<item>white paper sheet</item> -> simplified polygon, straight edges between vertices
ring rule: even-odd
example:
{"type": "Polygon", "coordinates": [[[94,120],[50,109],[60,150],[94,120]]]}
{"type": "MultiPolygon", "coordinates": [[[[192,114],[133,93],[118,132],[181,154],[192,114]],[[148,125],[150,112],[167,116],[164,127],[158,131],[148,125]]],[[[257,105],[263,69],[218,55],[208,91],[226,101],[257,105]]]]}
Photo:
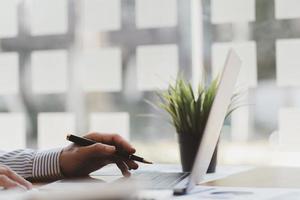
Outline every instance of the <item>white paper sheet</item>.
{"type": "Polygon", "coordinates": [[[19,89],[19,63],[18,58],[19,58],[17,53],[1,53],[0,56],[0,95],[9,95],[18,93],[19,89]]]}
{"type": "Polygon", "coordinates": [[[177,10],[177,0],[136,0],[136,26],[139,28],[148,28],[163,27],[167,27],[176,26],[177,24],[177,17],[178,19],[177,10]]]}
{"type": "Polygon", "coordinates": [[[84,51],[80,56],[78,66],[81,72],[82,84],[83,89],[87,92],[116,92],[121,90],[122,86],[122,73],[121,50],[118,48],[104,48],[102,49],[93,49],[84,51]]]}
{"type": "Polygon", "coordinates": [[[174,81],[177,77],[177,73],[179,68],[178,47],[175,45],[156,45],[150,46],[139,46],[137,49],[137,59],[136,66],[137,64],[138,84],[138,89],[144,91],[161,89],[162,90],[167,89],[170,81],[174,81]]]}
{"type": "Polygon", "coordinates": [[[298,0],[275,0],[275,15],[277,19],[285,19],[298,18],[300,17],[300,13],[298,8],[300,7],[300,1],[298,0]]]}
{"type": "Polygon", "coordinates": [[[18,32],[17,13],[17,6],[18,0],[1,0],[0,3],[0,38],[5,37],[12,37],[16,36],[18,32]]]}
{"type": "Polygon", "coordinates": [[[116,133],[120,135],[128,141],[130,137],[129,133],[130,125],[129,118],[129,114],[127,113],[92,113],[90,116],[90,131],[94,131],[102,133],[116,133]]]}
{"type": "Polygon", "coordinates": [[[25,148],[26,144],[26,123],[24,114],[20,113],[1,113],[0,116],[0,139],[1,137],[0,144],[1,150],[10,151],[8,150],[13,150],[21,148],[25,148]]]}
{"type": "Polygon", "coordinates": [[[32,75],[32,89],[33,93],[42,94],[61,93],[66,91],[67,89],[68,82],[67,78],[68,74],[67,65],[67,52],[64,50],[49,50],[45,51],[41,51],[33,52],[31,58],[32,69],[31,67],[32,75]]]}
{"type": "Polygon", "coordinates": [[[233,48],[241,58],[242,62],[242,66],[239,77],[237,83],[238,86],[241,86],[245,88],[249,88],[256,87],[257,85],[257,60],[256,43],[252,41],[251,41],[246,42],[223,43],[217,43],[213,44],[212,49],[212,56],[213,76],[215,77],[220,73],[223,66],[225,62],[226,56],[230,48],[233,48]]]}
{"type": "Polygon", "coordinates": [[[281,40],[277,40],[276,45],[276,50],[277,78],[277,82],[278,86],[282,87],[287,86],[300,86],[300,78],[299,80],[300,74],[300,58],[299,54],[300,50],[300,39],[283,39],[281,40]]]}
{"type": "Polygon", "coordinates": [[[212,22],[217,24],[224,23],[230,23],[255,21],[255,0],[212,0],[211,2],[212,22]]]}
{"type": "Polygon", "coordinates": [[[33,35],[41,35],[58,34],[62,34],[67,32],[68,24],[68,4],[67,0],[30,0],[29,3],[29,17],[30,21],[31,33],[33,35]]]}
{"type": "Polygon", "coordinates": [[[38,147],[41,149],[57,148],[62,147],[68,144],[70,143],[65,139],[67,134],[76,132],[75,131],[75,118],[74,114],[70,113],[39,113],[38,116],[38,147]]]}
{"type": "Polygon", "coordinates": [[[83,0],[83,6],[82,4],[83,12],[83,27],[84,31],[88,32],[92,32],[107,31],[117,30],[121,28],[121,1],[119,0],[83,0]]]}

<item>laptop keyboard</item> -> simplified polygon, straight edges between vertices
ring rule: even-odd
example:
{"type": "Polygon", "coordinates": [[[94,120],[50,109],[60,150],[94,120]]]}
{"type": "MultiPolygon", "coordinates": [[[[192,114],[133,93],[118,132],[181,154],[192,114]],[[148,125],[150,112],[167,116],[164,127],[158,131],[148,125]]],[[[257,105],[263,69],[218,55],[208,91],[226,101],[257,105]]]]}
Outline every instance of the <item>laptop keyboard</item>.
{"type": "Polygon", "coordinates": [[[171,189],[178,183],[189,175],[189,173],[173,173],[153,172],[137,172],[133,174],[132,174],[130,178],[134,180],[140,181],[145,183],[147,189],[171,189]]]}

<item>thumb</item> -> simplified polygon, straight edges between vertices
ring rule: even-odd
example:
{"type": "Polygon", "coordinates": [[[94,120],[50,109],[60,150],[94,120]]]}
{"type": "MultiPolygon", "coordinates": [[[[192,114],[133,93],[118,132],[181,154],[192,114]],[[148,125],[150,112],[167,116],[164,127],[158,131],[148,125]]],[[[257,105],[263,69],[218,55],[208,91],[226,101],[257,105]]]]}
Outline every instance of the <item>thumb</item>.
{"type": "Polygon", "coordinates": [[[109,145],[100,143],[97,143],[92,145],[84,147],[81,147],[81,152],[87,156],[92,157],[96,157],[101,155],[101,156],[105,155],[108,156],[113,155],[116,151],[116,147],[114,146],[109,145]]]}

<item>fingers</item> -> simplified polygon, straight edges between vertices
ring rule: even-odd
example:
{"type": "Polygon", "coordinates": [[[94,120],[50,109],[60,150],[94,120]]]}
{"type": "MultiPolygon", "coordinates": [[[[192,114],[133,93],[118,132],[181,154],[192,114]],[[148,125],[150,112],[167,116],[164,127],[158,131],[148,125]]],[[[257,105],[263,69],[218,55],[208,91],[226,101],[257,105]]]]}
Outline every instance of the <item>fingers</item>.
{"type": "MultiPolygon", "coordinates": [[[[131,154],[135,152],[135,149],[127,142],[121,136],[114,134],[103,134],[95,133],[91,133],[86,136],[86,137],[93,140],[100,142],[104,145],[103,142],[104,143],[117,146],[118,147],[120,147],[125,150],[129,153],[131,153],[131,154]]],[[[138,164],[135,162],[131,160],[128,160],[120,158],[124,162],[125,162],[129,169],[136,169],[138,168],[138,164]]],[[[100,152],[101,154],[101,149],[97,152],[100,152]]],[[[108,145],[107,145],[106,146],[112,147],[108,145]]],[[[115,148],[114,151],[113,153],[115,153],[115,148]]]]}
{"type": "Polygon", "coordinates": [[[114,146],[104,144],[100,143],[98,143],[96,144],[80,148],[79,151],[80,152],[82,156],[91,157],[99,157],[108,156],[112,156],[114,155],[116,151],[116,147],[114,146]]]}
{"type": "Polygon", "coordinates": [[[119,135],[117,134],[105,134],[95,133],[91,133],[86,136],[86,137],[93,140],[107,144],[114,145],[118,147],[120,147],[126,151],[131,154],[135,153],[136,150],[124,139],[119,135]]]}
{"type": "Polygon", "coordinates": [[[128,170],[134,169],[135,170],[139,168],[137,167],[139,167],[137,163],[132,160],[124,160],[124,161],[128,167],[130,169],[128,170]]]}
{"type": "Polygon", "coordinates": [[[122,172],[123,176],[128,177],[131,175],[127,166],[125,163],[126,162],[120,161],[122,160],[118,160],[115,162],[117,166],[120,170],[122,172]]]}
{"type": "Polygon", "coordinates": [[[26,187],[11,179],[5,175],[2,175],[1,173],[0,178],[0,186],[5,187],[3,188],[8,189],[16,188],[18,187],[23,189],[26,190],[26,187]]]}
{"type": "Polygon", "coordinates": [[[80,148],[81,153],[85,155],[86,157],[90,157],[103,158],[104,156],[108,159],[113,161],[118,160],[124,162],[125,162],[129,169],[136,169],[138,168],[138,164],[132,160],[124,159],[121,158],[123,157],[117,157],[115,153],[116,153],[116,148],[113,146],[100,143],[95,144],[90,146],[80,148]]]}
{"type": "Polygon", "coordinates": [[[26,189],[32,189],[32,184],[19,175],[12,171],[10,171],[12,172],[8,174],[8,177],[13,180],[20,184],[21,184],[21,185],[26,187],[26,189]]]}
{"type": "Polygon", "coordinates": [[[19,175],[15,172],[9,168],[5,166],[1,166],[0,169],[0,175],[4,176],[6,177],[2,177],[3,181],[3,182],[7,182],[7,184],[12,185],[14,187],[16,187],[16,185],[13,184],[14,182],[18,184],[17,186],[21,186],[27,189],[31,189],[32,188],[32,184],[19,175]]]}

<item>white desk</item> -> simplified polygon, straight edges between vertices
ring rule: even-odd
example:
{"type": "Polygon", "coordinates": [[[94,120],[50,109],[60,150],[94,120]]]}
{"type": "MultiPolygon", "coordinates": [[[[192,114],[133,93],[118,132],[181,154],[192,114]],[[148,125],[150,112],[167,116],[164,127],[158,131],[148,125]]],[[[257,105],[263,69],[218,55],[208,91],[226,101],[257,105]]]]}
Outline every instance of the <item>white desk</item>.
{"type": "MultiPolygon", "coordinates": [[[[227,191],[232,192],[251,193],[252,191],[254,199],[265,200],[270,200],[272,195],[277,195],[274,199],[278,200],[285,199],[293,199],[295,194],[297,198],[300,196],[300,169],[296,168],[256,168],[244,166],[219,166],[215,174],[210,174],[205,177],[205,182],[201,184],[190,194],[185,196],[177,197],[172,196],[172,190],[160,191],[142,191],[138,193],[142,199],[163,199],[161,200],[172,199],[183,200],[204,198],[202,195],[209,195],[213,191],[222,192],[227,191]],[[282,198],[277,198],[278,195],[284,196],[282,198]],[[294,195],[294,196],[289,196],[287,195],[294,195]],[[286,197],[292,197],[290,198],[284,198],[286,197]]],[[[104,180],[109,182],[119,178],[121,174],[116,166],[108,166],[92,174],[93,178],[104,180]]],[[[165,165],[162,164],[158,165],[143,165],[139,168],[142,171],[179,172],[181,170],[179,165],[165,165]]],[[[229,200],[236,199],[230,197],[231,198],[225,198],[229,200]]],[[[218,197],[212,199],[223,199],[218,197]]],[[[78,183],[80,187],[82,184],[78,183]]],[[[115,192],[118,190],[112,190],[115,192]]],[[[210,197],[205,199],[211,199],[210,197]]]]}

